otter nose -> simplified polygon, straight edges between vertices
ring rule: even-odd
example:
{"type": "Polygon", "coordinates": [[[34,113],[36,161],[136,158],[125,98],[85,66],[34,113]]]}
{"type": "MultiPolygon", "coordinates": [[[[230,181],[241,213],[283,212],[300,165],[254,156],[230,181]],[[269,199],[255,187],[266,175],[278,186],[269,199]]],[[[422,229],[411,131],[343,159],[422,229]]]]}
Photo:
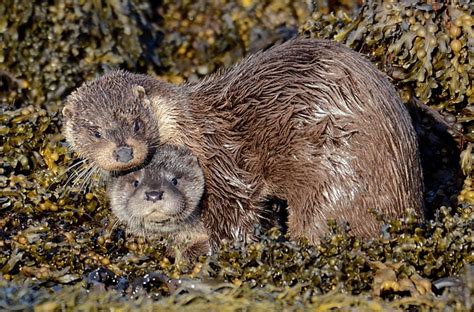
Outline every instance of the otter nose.
{"type": "Polygon", "coordinates": [[[114,156],[115,158],[118,162],[127,163],[131,160],[133,159],[133,150],[131,147],[127,146],[119,146],[114,152],[114,156]]]}
{"type": "Polygon", "coordinates": [[[148,201],[157,202],[155,201],[162,200],[164,191],[148,191],[146,192],[145,193],[145,199],[148,201]]]}

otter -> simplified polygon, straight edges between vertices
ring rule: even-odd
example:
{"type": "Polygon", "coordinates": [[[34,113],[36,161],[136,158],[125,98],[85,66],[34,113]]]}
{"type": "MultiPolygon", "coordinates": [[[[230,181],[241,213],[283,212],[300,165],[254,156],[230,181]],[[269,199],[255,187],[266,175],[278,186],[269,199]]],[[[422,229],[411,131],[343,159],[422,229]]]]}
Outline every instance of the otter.
{"type": "Polygon", "coordinates": [[[417,140],[410,117],[396,91],[385,75],[360,54],[335,42],[303,38],[297,38],[249,56],[236,65],[211,75],[198,82],[175,86],[149,76],[117,70],[84,84],[70,95],[64,108],[64,133],[71,147],[94,165],[109,171],[129,170],[146,164],[146,159],[165,143],[188,147],[198,159],[205,176],[205,192],[202,203],[202,220],[209,233],[212,242],[240,237],[252,239],[252,225],[266,218],[262,204],[266,198],[277,198],[285,202],[287,214],[286,224],[291,238],[305,237],[315,244],[327,229],[327,219],[350,223],[353,234],[371,238],[380,232],[380,221],[367,210],[372,209],[390,219],[402,216],[406,209],[412,209],[423,219],[423,185],[417,140]]]}
{"type": "Polygon", "coordinates": [[[208,237],[200,217],[200,201],[204,191],[204,176],[197,159],[186,148],[166,145],[159,148],[148,165],[142,169],[124,174],[118,174],[110,179],[108,186],[108,196],[112,212],[122,223],[126,224],[127,228],[131,233],[141,235],[149,239],[165,236],[171,238],[186,259],[210,252],[210,247],[208,237]]]}

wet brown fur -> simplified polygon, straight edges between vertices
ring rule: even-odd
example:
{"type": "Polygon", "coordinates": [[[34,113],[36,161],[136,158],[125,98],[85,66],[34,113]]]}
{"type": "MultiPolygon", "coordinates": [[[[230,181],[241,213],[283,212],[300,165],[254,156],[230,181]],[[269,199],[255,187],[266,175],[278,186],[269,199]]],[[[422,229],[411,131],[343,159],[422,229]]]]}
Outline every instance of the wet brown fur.
{"type": "MultiPolygon", "coordinates": [[[[202,217],[215,242],[223,238],[250,237],[252,225],[262,216],[262,202],[269,197],[287,200],[289,234],[294,238],[304,236],[314,243],[325,231],[327,218],[348,221],[355,235],[374,236],[379,232],[380,223],[367,210],[374,209],[391,218],[402,216],[405,209],[412,208],[422,216],[422,180],[416,138],[409,116],[393,87],[384,75],[359,54],[333,42],[308,39],[296,39],[248,57],[234,67],[224,70],[197,83],[191,83],[176,87],[145,76],[118,71],[110,73],[91,83],[114,90],[117,83],[122,91],[136,84],[143,86],[156,117],[154,126],[159,128],[159,140],[149,140],[148,144],[168,143],[186,145],[198,158],[206,178],[206,191],[203,202],[202,217]]],[[[103,104],[112,107],[124,105],[103,97],[103,104]]],[[[76,93],[81,95],[88,91],[79,89],[76,93]]],[[[150,106],[143,101],[142,106],[150,106]]]]}

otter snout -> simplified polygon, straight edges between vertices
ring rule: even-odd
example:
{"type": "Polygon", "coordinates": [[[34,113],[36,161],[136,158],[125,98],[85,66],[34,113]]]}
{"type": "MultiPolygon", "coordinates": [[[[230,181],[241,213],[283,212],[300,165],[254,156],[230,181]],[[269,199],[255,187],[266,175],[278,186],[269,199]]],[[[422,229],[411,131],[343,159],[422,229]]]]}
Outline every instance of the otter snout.
{"type": "Polygon", "coordinates": [[[119,146],[113,153],[114,158],[115,156],[116,161],[124,163],[128,163],[129,161],[133,159],[133,150],[131,147],[127,146],[119,146]]]}
{"type": "Polygon", "coordinates": [[[145,192],[145,200],[155,202],[163,199],[163,196],[164,192],[162,191],[149,191],[145,192]]]}

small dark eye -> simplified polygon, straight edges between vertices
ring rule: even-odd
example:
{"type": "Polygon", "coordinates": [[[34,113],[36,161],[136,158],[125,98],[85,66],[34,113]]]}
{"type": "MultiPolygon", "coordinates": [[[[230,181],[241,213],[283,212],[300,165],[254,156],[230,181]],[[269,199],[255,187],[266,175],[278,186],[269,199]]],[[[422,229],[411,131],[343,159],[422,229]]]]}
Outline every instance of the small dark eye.
{"type": "Polygon", "coordinates": [[[135,133],[139,132],[143,127],[143,123],[141,119],[140,120],[139,118],[135,120],[133,124],[133,129],[135,133]]]}
{"type": "Polygon", "coordinates": [[[175,186],[179,183],[178,182],[177,178],[173,178],[171,181],[171,184],[175,186]]]}
{"type": "Polygon", "coordinates": [[[139,185],[139,181],[138,180],[134,180],[132,183],[133,187],[137,188],[139,185]]]}
{"type": "Polygon", "coordinates": [[[102,136],[100,132],[96,131],[95,130],[94,135],[96,138],[101,138],[102,136]]]}

